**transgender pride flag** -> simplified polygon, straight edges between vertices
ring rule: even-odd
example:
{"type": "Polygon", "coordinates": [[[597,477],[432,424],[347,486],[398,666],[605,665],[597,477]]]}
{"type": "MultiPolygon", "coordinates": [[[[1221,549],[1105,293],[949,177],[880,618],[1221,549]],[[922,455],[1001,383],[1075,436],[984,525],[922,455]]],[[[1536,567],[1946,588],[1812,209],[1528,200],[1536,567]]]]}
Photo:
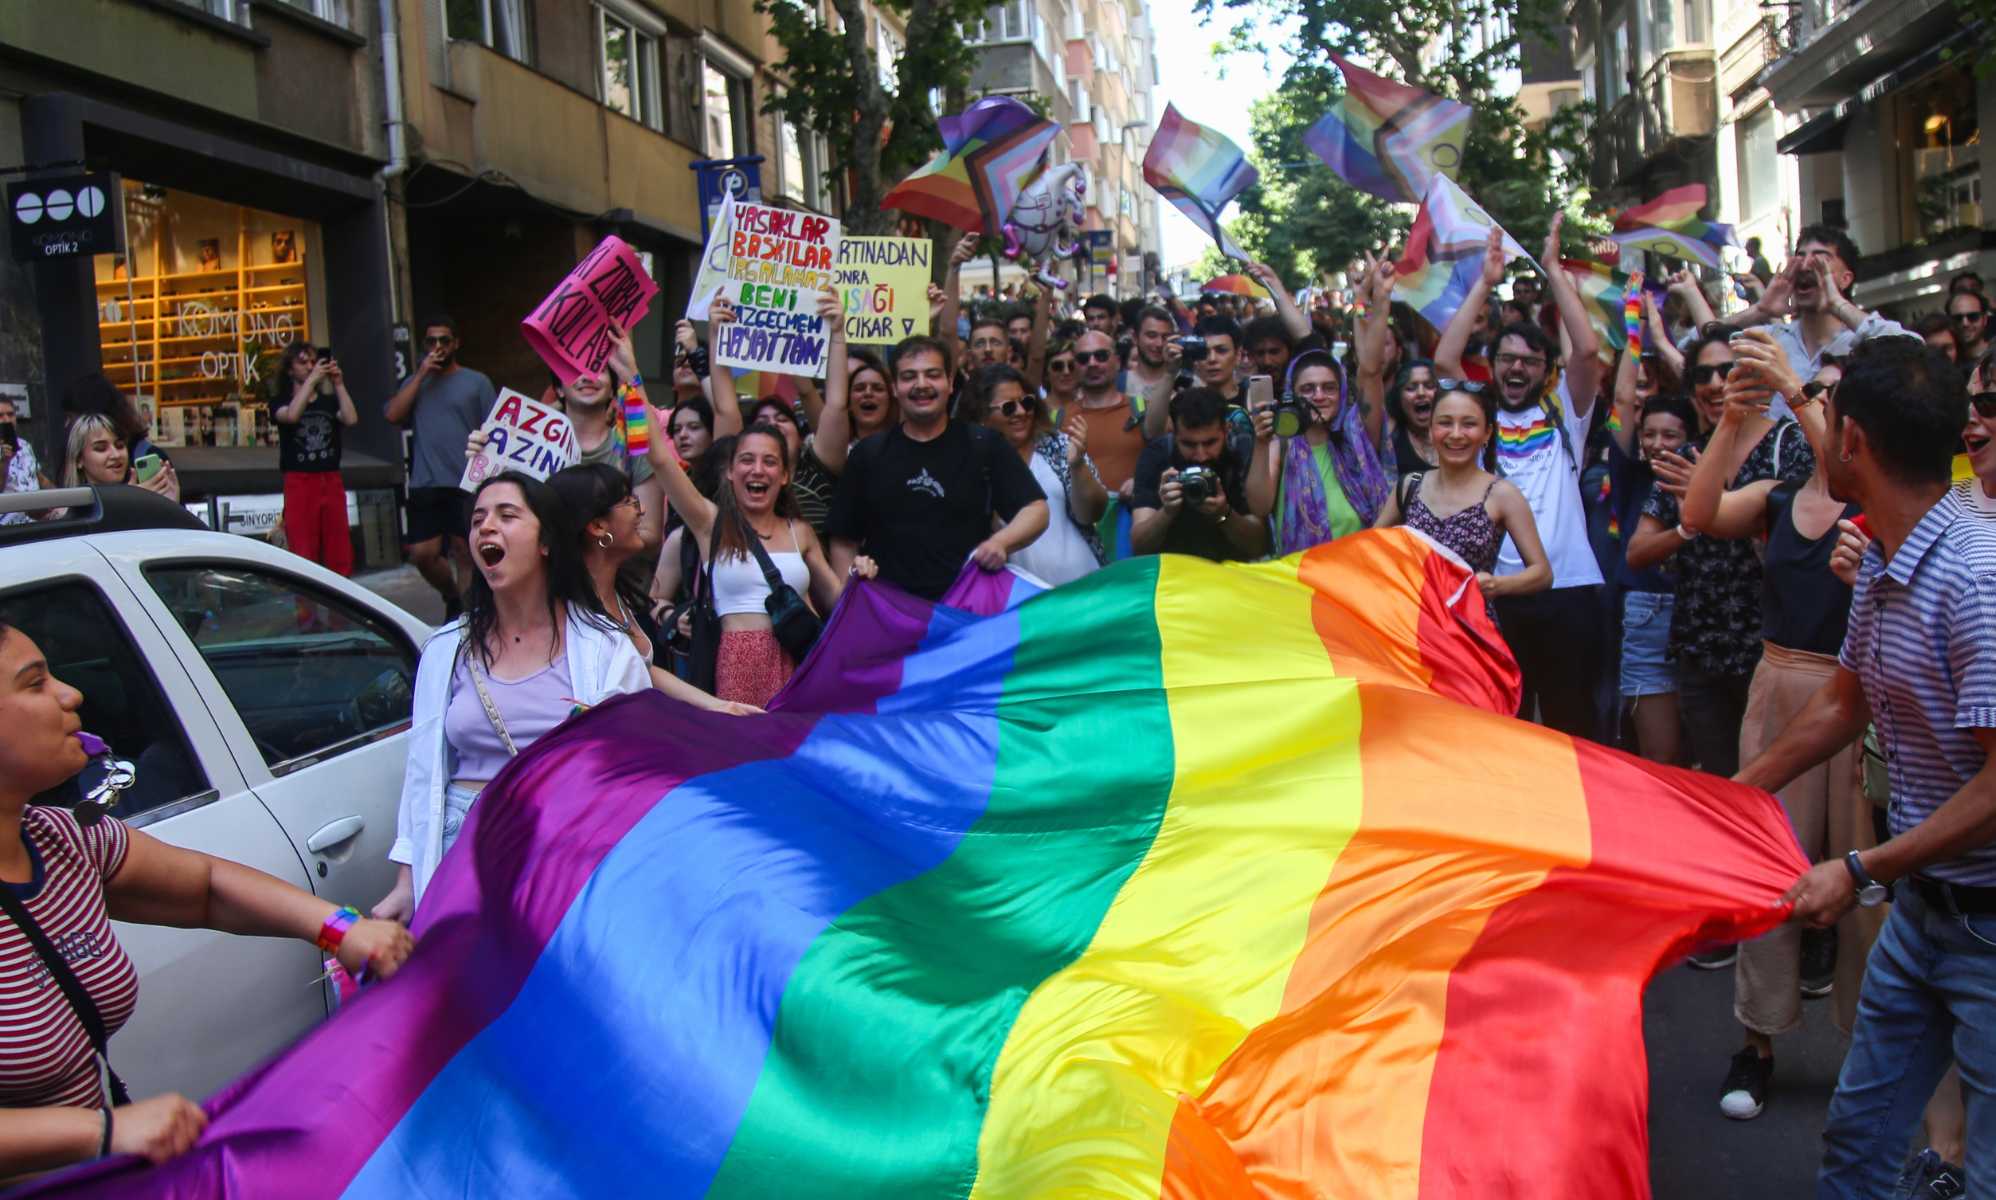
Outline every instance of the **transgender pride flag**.
{"type": "Polygon", "coordinates": [[[1184,119],[1169,103],[1144,161],[1144,179],[1215,241],[1225,255],[1244,260],[1248,257],[1220,227],[1219,216],[1230,201],[1258,179],[1258,171],[1247,163],[1240,149],[1221,133],[1184,119]]]}
{"type": "MultiPolygon", "coordinates": [[[[1480,274],[1487,236],[1495,221],[1447,176],[1434,175],[1410,233],[1404,257],[1396,264],[1396,295],[1422,314],[1437,330],[1442,329],[1464,303],[1480,274]]],[[[1506,232],[1503,241],[1510,261],[1522,258],[1537,262],[1506,232]]]]}
{"type": "Polygon", "coordinates": [[[1350,185],[1389,201],[1414,203],[1425,197],[1429,181],[1437,174],[1453,178],[1461,166],[1464,138],[1472,112],[1468,106],[1368,72],[1340,56],[1331,55],[1346,81],[1347,91],[1304,135],[1304,144],[1350,185]]]}

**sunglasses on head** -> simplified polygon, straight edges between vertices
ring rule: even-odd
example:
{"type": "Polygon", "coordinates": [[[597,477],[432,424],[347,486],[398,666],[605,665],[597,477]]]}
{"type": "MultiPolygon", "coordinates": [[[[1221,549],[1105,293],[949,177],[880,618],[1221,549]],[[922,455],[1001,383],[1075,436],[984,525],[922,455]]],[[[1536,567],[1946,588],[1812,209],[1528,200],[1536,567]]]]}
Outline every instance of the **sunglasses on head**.
{"type": "Polygon", "coordinates": [[[1458,391],[1474,395],[1481,395],[1489,386],[1486,382],[1468,379],[1442,378],[1437,381],[1437,387],[1440,392],[1458,391]]]}
{"type": "Polygon", "coordinates": [[[1697,365],[1692,368],[1691,377],[1694,384],[1703,384],[1714,379],[1724,380],[1730,373],[1736,364],[1730,361],[1722,363],[1697,365]]]}
{"type": "Polygon", "coordinates": [[[1985,391],[1971,395],[1970,400],[1972,408],[1978,417],[1985,420],[1996,420],[1996,391],[1985,391]]]}
{"type": "Polygon", "coordinates": [[[1075,356],[1076,362],[1082,364],[1097,362],[1107,362],[1113,357],[1114,351],[1109,349],[1100,349],[1093,351],[1076,351],[1075,356]]]}

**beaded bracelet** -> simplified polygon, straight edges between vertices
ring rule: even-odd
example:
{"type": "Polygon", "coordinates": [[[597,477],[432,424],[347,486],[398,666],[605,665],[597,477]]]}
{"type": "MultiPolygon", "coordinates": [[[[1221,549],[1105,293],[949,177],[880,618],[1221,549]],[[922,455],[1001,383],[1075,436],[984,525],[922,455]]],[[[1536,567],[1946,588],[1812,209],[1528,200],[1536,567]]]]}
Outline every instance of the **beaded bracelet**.
{"type": "Polygon", "coordinates": [[[358,910],[349,904],[337,909],[324,921],[316,939],[317,948],[328,954],[335,953],[349,930],[361,918],[358,910]]]}

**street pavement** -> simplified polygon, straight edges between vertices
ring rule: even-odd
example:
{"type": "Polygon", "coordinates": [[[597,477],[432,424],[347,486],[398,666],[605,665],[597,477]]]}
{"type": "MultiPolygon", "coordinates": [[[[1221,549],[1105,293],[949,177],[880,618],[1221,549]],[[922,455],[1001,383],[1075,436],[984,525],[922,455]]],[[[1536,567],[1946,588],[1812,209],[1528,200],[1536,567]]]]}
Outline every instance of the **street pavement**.
{"type": "MultiPolygon", "coordinates": [[[[1744,1196],[1799,1197],[1813,1194],[1823,1120],[1846,1042],[1835,1028],[1830,1000],[1804,1001],[1805,1030],[1776,1040],[1776,1085],[1763,1116],[1747,1123],[1728,1120],[1718,1113],[1718,1090],[1731,1056],[1741,1047],[1741,1033],[1732,1016],[1733,970],[1699,971],[1680,965],[1659,975],[1646,994],[1644,1021],[1650,1080],[1649,1128],[1652,1189],[1657,1200],[1722,1200],[1744,1196]]],[[[411,566],[356,576],[356,581],[434,625],[443,621],[442,601],[411,566]]]]}

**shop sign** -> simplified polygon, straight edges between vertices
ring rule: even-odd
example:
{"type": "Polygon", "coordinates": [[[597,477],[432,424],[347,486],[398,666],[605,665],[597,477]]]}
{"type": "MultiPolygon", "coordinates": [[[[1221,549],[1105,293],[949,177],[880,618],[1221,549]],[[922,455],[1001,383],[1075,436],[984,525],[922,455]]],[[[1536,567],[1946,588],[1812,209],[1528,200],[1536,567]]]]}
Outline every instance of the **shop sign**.
{"type": "MultiPolygon", "coordinates": [[[[228,495],[216,498],[216,503],[223,515],[225,532],[252,537],[267,537],[282,519],[283,494],[267,494],[228,495]]],[[[344,492],[349,527],[359,524],[359,517],[356,494],[351,490],[344,492]]],[[[210,519],[206,505],[189,505],[188,510],[207,524],[210,519]]]]}
{"type": "Polygon", "coordinates": [[[21,262],[38,262],[124,252],[123,191],[116,173],[96,173],[16,181],[7,186],[8,221],[14,260],[21,262]]]}

